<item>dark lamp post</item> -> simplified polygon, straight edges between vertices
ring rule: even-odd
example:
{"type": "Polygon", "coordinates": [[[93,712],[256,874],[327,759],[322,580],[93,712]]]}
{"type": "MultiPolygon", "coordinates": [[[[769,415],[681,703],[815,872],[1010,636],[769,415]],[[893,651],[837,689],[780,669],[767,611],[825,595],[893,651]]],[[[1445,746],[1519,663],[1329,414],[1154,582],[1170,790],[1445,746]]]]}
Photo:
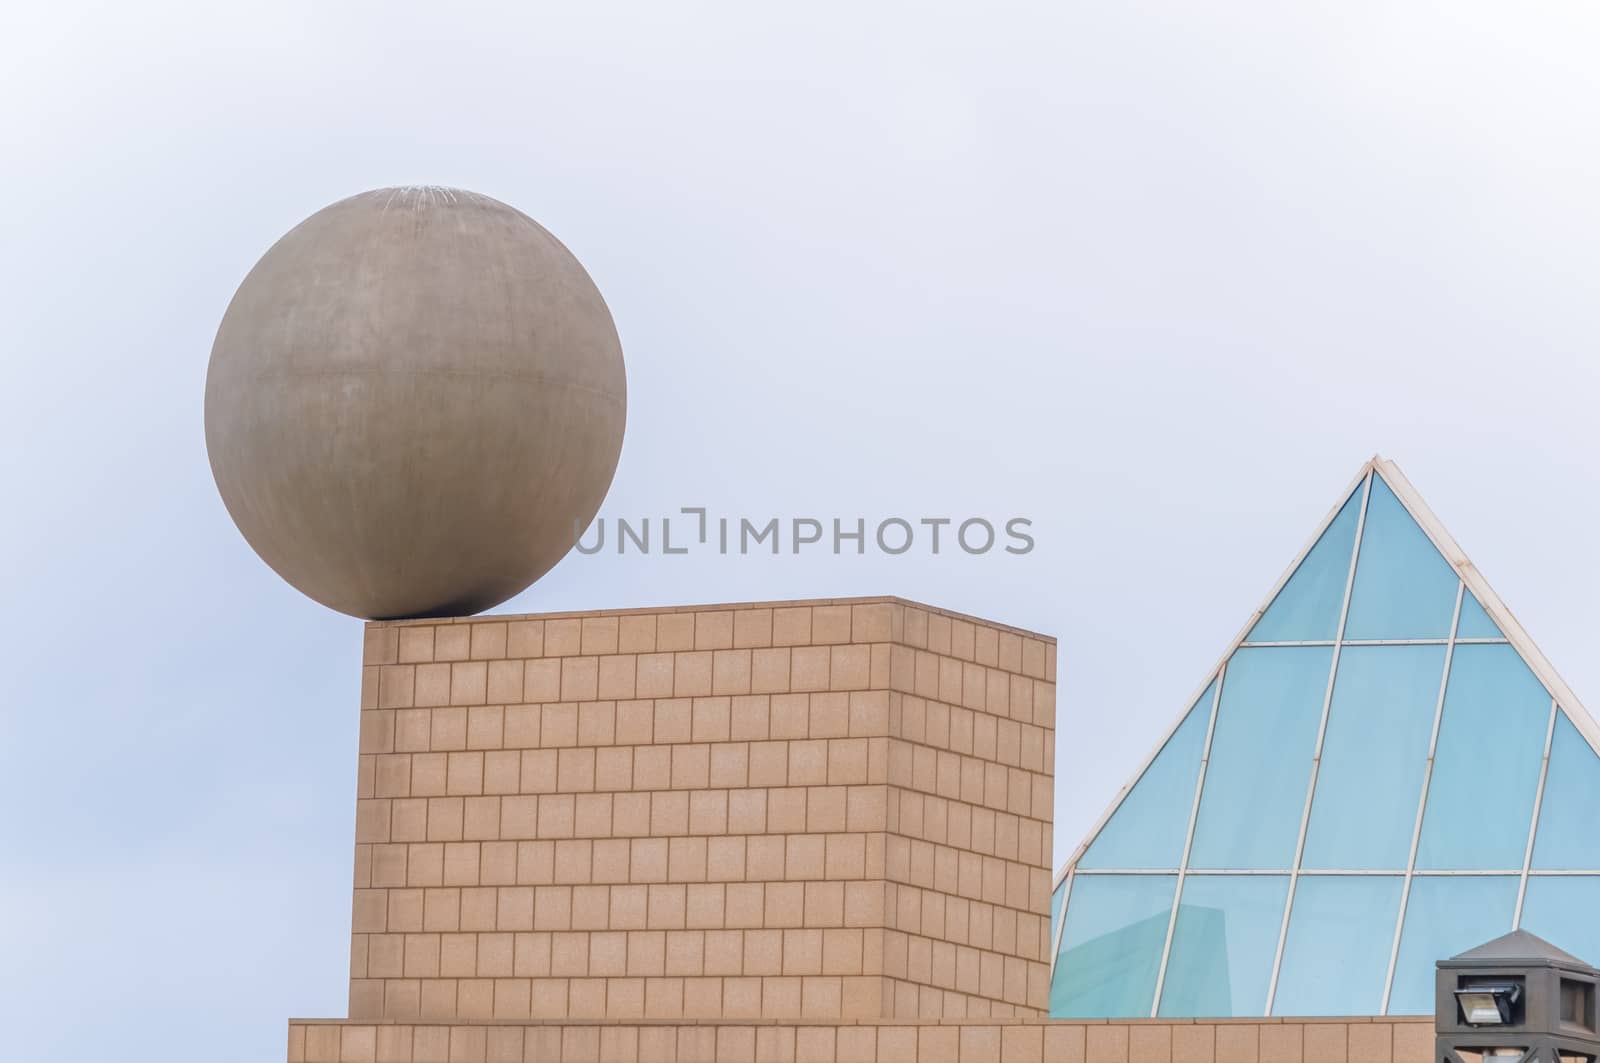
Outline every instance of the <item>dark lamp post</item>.
{"type": "Polygon", "coordinates": [[[1600,1018],[1596,1012],[1596,987],[1600,972],[1534,935],[1519,930],[1437,964],[1436,987],[1436,1060],[1440,1063],[1597,1063],[1600,1059],[1600,1018]]]}

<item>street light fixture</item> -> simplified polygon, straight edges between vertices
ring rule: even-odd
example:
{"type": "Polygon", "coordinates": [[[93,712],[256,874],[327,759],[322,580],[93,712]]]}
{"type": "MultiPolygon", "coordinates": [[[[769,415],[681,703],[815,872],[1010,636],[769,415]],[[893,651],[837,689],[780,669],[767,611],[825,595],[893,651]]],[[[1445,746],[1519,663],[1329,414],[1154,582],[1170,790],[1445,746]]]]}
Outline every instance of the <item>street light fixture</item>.
{"type": "Polygon", "coordinates": [[[1518,982],[1494,982],[1482,984],[1461,986],[1454,990],[1463,1021],[1468,1025],[1476,1027],[1505,1025],[1512,1022],[1515,1006],[1521,1000],[1522,986],[1518,982]]]}
{"type": "Polygon", "coordinates": [[[1600,982],[1600,972],[1534,935],[1519,930],[1437,964],[1436,985],[1436,1059],[1442,1063],[1597,1063],[1600,1059],[1600,1019],[1596,1011],[1596,989],[1600,982]]]}

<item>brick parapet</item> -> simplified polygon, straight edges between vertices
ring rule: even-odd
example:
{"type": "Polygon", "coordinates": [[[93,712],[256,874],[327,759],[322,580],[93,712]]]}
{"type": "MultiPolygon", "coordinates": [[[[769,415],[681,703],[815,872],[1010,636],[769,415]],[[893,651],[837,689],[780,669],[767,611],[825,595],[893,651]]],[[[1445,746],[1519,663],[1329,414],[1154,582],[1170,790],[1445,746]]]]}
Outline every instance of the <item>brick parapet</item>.
{"type": "Polygon", "coordinates": [[[1044,1007],[1055,648],[1051,640],[893,599],[862,600],[369,624],[365,639],[350,1002],[353,1018],[444,1019],[952,1016],[1038,1015],[1044,1007]]]}

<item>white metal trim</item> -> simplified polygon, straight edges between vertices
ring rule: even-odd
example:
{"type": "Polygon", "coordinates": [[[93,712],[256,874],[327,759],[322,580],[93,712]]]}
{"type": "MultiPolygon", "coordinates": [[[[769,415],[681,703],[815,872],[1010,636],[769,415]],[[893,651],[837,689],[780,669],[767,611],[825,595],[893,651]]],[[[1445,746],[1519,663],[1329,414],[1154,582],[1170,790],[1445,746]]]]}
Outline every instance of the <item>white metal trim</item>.
{"type": "Polygon", "coordinates": [[[1179,909],[1185,884],[1196,825],[1215,730],[1222,691],[1226,678],[1226,661],[1216,675],[1206,735],[1196,782],[1180,865],[1151,1007],[1150,1017],[1157,1017],[1179,909]]]}
{"type": "Polygon", "coordinates": [[[1320,766],[1327,725],[1341,653],[1341,646],[1347,623],[1351,597],[1362,548],[1365,522],[1371,498],[1373,470],[1369,470],[1362,487],[1362,495],[1336,633],[1336,641],[1332,649],[1324,697],[1295,851],[1263,1015],[1271,1016],[1280,973],[1290,916],[1293,906],[1320,766]]]}
{"type": "Polygon", "coordinates": [[[1049,959],[1049,972],[1047,980],[1047,989],[1053,986],[1054,972],[1066,921],[1067,911],[1074,876],[1069,873],[1062,885],[1063,893],[1059,917],[1051,941],[1051,947],[1049,959]]]}
{"type": "Polygon", "coordinates": [[[1559,704],[1552,698],[1543,755],[1530,825],[1512,925],[1513,930],[1520,926],[1531,865],[1544,793],[1547,781],[1553,740],[1553,736],[1559,704]]]}
{"type": "MultiPolygon", "coordinates": [[[[1160,876],[1172,876],[1178,874],[1178,868],[1154,869],[1131,868],[1127,869],[1090,869],[1076,868],[1073,873],[1078,876],[1092,876],[1113,875],[1128,876],[1137,875],[1160,876]]],[[[1204,869],[1190,868],[1187,873],[1191,876],[1218,875],[1289,875],[1288,869],[1276,870],[1248,869],[1204,869]]]]}
{"type": "MultiPolygon", "coordinates": [[[[1337,644],[1348,647],[1393,646],[1419,646],[1442,645],[1452,642],[1459,644],[1507,644],[1509,640],[1502,638],[1478,638],[1452,639],[1448,637],[1436,638],[1340,640],[1337,644]]],[[[1247,642],[1241,644],[1239,648],[1284,647],[1332,647],[1337,643],[1332,640],[1311,641],[1247,642]]]]}
{"type": "Polygon", "coordinates": [[[1382,1014],[1387,1015],[1411,885],[1417,870],[1415,865],[1436,751],[1453,658],[1466,584],[1458,578],[1458,586],[1454,604],[1449,639],[1447,640],[1421,789],[1419,794],[1403,887],[1396,919],[1382,997],[1382,1014]]]}

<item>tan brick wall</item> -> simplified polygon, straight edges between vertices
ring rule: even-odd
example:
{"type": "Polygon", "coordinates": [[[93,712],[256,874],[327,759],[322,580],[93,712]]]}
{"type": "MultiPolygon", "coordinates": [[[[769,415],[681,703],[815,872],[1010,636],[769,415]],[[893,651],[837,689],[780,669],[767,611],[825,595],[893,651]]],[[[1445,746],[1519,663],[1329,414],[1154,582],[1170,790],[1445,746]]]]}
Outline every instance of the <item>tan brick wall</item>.
{"type": "Polygon", "coordinates": [[[1048,931],[1054,748],[1054,644],[972,621],[914,609],[906,611],[903,639],[891,648],[888,838],[886,842],[886,974],[893,996],[885,1001],[883,1015],[906,1017],[1043,1015],[1048,1000],[1048,931]]]}
{"type": "Polygon", "coordinates": [[[1001,1017],[1039,1015],[1045,1006],[1056,646],[1047,639],[891,599],[856,600],[368,625],[363,678],[350,1003],[352,1019],[713,1018],[1001,1017]]]}
{"type": "Polygon", "coordinates": [[[288,1063],[743,1063],[1050,1063],[1430,1063],[1434,1036],[1432,1018],[1306,1020],[1067,1022],[948,1020],[942,1022],[891,1020],[804,1024],[778,1021],[638,1024],[579,1022],[427,1025],[324,1022],[290,1024],[288,1063]]]}

